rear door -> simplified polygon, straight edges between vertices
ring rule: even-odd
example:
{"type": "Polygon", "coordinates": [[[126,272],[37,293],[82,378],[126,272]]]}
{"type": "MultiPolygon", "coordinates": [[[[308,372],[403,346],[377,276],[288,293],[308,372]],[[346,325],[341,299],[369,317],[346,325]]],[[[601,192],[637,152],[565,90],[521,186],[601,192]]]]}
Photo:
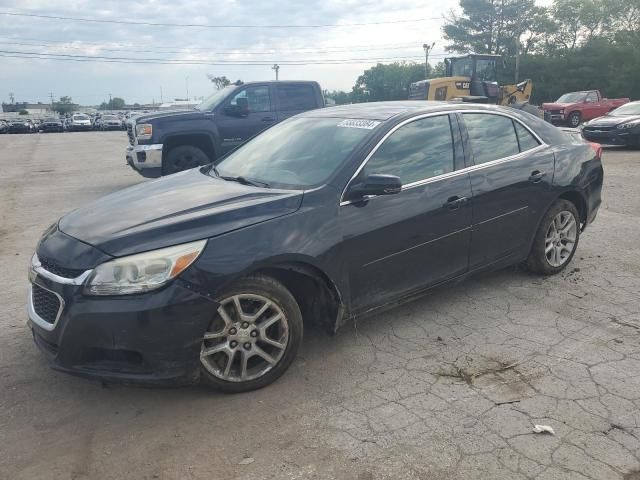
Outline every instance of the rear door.
{"type": "Polygon", "coordinates": [[[316,90],[312,84],[304,83],[297,84],[293,83],[275,84],[276,97],[278,104],[278,121],[283,120],[299,113],[319,107],[319,101],[316,90]]]}
{"type": "Polygon", "coordinates": [[[270,126],[276,122],[276,114],[270,86],[266,85],[250,85],[238,91],[229,99],[225,103],[224,107],[230,107],[235,110],[245,109],[242,116],[225,113],[225,108],[222,108],[215,118],[216,125],[221,136],[221,145],[223,153],[230,151],[270,126]]]}
{"type": "Polygon", "coordinates": [[[455,171],[462,159],[460,136],[455,117],[445,114],[412,120],[393,131],[370,156],[352,183],[369,174],[389,174],[399,176],[403,184],[402,191],[398,194],[373,197],[361,202],[343,202],[340,207],[340,222],[344,240],[342,256],[349,276],[352,308],[356,311],[379,305],[412,291],[458,276],[467,270],[470,239],[471,211],[469,199],[471,195],[470,182],[467,173],[455,171]]]}
{"type": "Polygon", "coordinates": [[[472,210],[473,219],[469,269],[473,270],[512,257],[518,260],[526,257],[532,236],[552,194],[551,187],[555,163],[553,152],[527,127],[517,120],[503,114],[483,112],[460,114],[470,166],[469,171],[473,195],[472,210]]]}

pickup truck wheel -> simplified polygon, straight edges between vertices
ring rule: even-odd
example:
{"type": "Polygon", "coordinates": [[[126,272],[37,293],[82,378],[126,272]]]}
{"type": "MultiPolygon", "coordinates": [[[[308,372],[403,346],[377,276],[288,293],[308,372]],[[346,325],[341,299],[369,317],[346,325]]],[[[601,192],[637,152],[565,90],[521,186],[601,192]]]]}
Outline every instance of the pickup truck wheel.
{"type": "Polygon", "coordinates": [[[544,216],[536,233],[531,251],[527,261],[527,266],[532,272],[544,275],[552,275],[560,272],[570,263],[576,251],[580,235],[580,218],[577,209],[573,203],[563,199],[558,199],[551,207],[544,216]]]}
{"type": "Polygon", "coordinates": [[[581,121],[581,113],[579,112],[572,112],[569,117],[569,124],[572,128],[576,128],[580,125],[581,121]]]}
{"type": "Polygon", "coordinates": [[[271,277],[257,275],[242,279],[219,294],[216,299],[219,305],[203,335],[200,357],[201,371],[201,381],[216,389],[228,393],[244,392],[261,388],[273,382],[285,372],[293,361],[301,344],[303,332],[302,316],[296,300],[286,287],[271,277]]]}
{"type": "Polygon", "coordinates": [[[163,175],[168,175],[207,164],[211,162],[211,161],[205,152],[196,147],[187,145],[175,147],[168,152],[164,158],[162,171],[163,175]]]}

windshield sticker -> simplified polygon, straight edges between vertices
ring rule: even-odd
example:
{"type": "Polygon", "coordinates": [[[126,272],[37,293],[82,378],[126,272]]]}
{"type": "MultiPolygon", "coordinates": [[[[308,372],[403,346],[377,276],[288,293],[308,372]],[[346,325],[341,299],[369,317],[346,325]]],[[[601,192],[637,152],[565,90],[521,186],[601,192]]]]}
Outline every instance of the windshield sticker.
{"type": "Polygon", "coordinates": [[[371,130],[377,126],[382,122],[372,120],[352,119],[346,119],[342,121],[336,126],[347,128],[357,128],[371,130]]]}

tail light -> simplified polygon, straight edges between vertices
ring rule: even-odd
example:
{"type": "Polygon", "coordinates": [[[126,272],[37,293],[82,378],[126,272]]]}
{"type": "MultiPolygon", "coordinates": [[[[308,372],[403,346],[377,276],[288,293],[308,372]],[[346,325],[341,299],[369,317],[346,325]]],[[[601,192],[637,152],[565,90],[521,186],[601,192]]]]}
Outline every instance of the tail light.
{"type": "Polygon", "coordinates": [[[601,144],[593,142],[588,142],[591,147],[594,151],[595,152],[598,159],[601,160],[602,156],[602,148],[601,144]]]}

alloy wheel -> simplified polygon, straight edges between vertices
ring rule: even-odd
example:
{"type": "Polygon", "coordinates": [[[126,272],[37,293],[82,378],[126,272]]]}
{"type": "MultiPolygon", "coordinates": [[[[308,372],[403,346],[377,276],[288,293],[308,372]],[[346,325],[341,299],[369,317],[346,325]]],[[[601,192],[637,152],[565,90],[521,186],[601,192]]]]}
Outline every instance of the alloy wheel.
{"type": "Polygon", "coordinates": [[[562,211],[556,215],[548,227],[545,239],[545,253],[547,261],[552,267],[559,267],[565,264],[571,257],[576,246],[578,231],[578,226],[574,215],[568,211],[562,211]]]}
{"type": "Polygon", "coordinates": [[[287,318],[282,309],[273,301],[263,296],[254,294],[238,294],[223,299],[204,336],[200,356],[202,366],[215,377],[230,382],[243,382],[256,379],[264,375],[276,366],[283,356],[289,341],[289,330],[287,318]]]}

